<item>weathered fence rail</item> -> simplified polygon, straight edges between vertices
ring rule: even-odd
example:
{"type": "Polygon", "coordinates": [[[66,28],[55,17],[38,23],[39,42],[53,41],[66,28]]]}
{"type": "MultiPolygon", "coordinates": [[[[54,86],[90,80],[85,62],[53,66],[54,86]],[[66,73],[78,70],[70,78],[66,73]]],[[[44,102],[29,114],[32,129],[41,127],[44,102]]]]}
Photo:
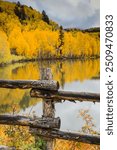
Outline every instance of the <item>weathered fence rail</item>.
{"type": "Polygon", "coordinates": [[[100,95],[96,93],[73,92],[69,91],[59,91],[59,84],[57,81],[53,81],[51,71],[48,67],[47,69],[41,69],[41,80],[0,80],[0,88],[9,88],[14,89],[18,88],[21,89],[31,89],[30,94],[31,97],[42,98],[43,100],[43,114],[41,118],[33,117],[35,118],[23,116],[5,115],[0,115],[0,124],[13,125],[29,126],[30,128],[30,132],[33,134],[44,137],[44,139],[46,142],[46,149],[48,150],[52,150],[53,148],[53,140],[56,138],[60,139],[71,140],[79,142],[94,144],[100,144],[100,136],[96,135],[87,135],[79,133],[66,132],[58,130],[60,129],[61,121],[59,117],[55,119],[55,103],[58,101],[64,100],[68,100],[73,101],[73,100],[93,102],[100,102],[100,95]]]}
{"type": "Polygon", "coordinates": [[[78,92],[66,91],[48,91],[36,89],[32,89],[30,93],[31,97],[46,98],[46,99],[59,100],[72,100],[70,101],[74,100],[83,101],[96,102],[100,102],[100,95],[95,93],[78,92]]]}
{"type": "Polygon", "coordinates": [[[58,118],[46,118],[42,117],[44,118],[40,118],[34,117],[35,118],[30,117],[13,115],[0,115],[0,124],[15,125],[28,126],[34,128],[47,128],[51,129],[54,128],[60,128],[60,120],[59,116],[58,118]]]}
{"type": "Polygon", "coordinates": [[[0,88],[6,88],[17,89],[15,88],[23,89],[36,88],[46,90],[51,90],[55,91],[59,89],[59,83],[57,81],[49,80],[0,80],[0,88]]]}
{"type": "Polygon", "coordinates": [[[87,101],[96,102],[100,102],[100,94],[94,93],[79,92],[65,91],[58,91],[59,87],[59,83],[57,81],[49,80],[0,80],[0,88],[6,88],[17,89],[15,88],[23,89],[27,89],[32,88],[31,92],[30,93],[31,97],[43,98],[47,99],[58,100],[70,100],[87,101]]]}
{"type": "Polygon", "coordinates": [[[31,133],[33,134],[37,134],[36,135],[48,138],[52,138],[55,139],[55,138],[59,139],[70,140],[80,142],[91,144],[94,144],[99,145],[100,141],[100,136],[98,135],[82,134],[77,132],[77,133],[70,132],[57,130],[58,129],[48,130],[43,129],[36,130],[38,129],[32,129],[31,133]]]}

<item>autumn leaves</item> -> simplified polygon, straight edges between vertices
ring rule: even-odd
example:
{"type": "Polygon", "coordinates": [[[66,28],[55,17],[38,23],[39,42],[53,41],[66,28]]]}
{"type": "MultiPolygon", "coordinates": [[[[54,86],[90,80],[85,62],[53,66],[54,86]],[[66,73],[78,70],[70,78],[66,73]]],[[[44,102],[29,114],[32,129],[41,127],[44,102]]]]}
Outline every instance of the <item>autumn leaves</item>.
{"type": "MultiPolygon", "coordinates": [[[[6,32],[0,31],[1,35],[0,40],[0,55],[2,55],[3,51],[2,53],[3,50],[5,54],[8,54],[7,58],[8,56],[12,54],[12,55],[23,56],[27,58],[51,58],[68,57],[73,58],[86,57],[99,56],[100,51],[99,48],[99,43],[100,45],[99,39],[90,35],[89,33],[75,32],[77,33],[71,32],[64,32],[63,44],[59,47],[61,41],[59,38],[59,31],[43,30],[35,29],[37,30],[25,31],[20,31],[22,30],[18,27],[15,27],[10,33],[7,37],[6,32]],[[58,53],[57,50],[58,50],[61,49],[61,53],[58,53]],[[5,44],[5,48],[4,46],[5,44]]],[[[3,57],[6,57],[4,54],[3,57]]]]}
{"type": "Polygon", "coordinates": [[[44,19],[43,17],[45,13],[43,12],[42,14],[33,9],[26,6],[19,6],[19,4],[1,1],[0,6],[1,9],[0,14],[0,63],[9,62],[24,59],[46,59],[67,58],[78,58],[82,59],[94,57],[93,58],[99,57],[100,53],[100,46],[99,33],[92,33],[86,32],[88,33],[78,30],[70,30],[68,31],[63,29],[62,26],[60,27],[56,23],[51,20],[50,19],[48,23],[44,20],[46,19],[47,21],[47,15],[45,15],[44,19]],[[25,15],[24,19],[18,16],[21,15],[19,16],[25,15]],[[23,9],[18,9],[21,7],[23,9]]]}

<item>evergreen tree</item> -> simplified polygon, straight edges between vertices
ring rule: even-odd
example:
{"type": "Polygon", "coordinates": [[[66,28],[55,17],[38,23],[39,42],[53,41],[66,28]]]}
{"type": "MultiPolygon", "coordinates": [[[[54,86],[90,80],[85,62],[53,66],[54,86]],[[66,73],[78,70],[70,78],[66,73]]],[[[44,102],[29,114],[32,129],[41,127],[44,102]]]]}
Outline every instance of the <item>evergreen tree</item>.
{"type": "Polygon", "coordinates": [[[20,20],[26,20],[27,19],[27,15],[25,14],[25,10],[23,5],[20,4],[20,2],[18,2],[15,7],[14,11],[16,15],[17,15],[20,20]]]}
{"type": "Polygon", "coordinates": [[[42,14],[42,20],[48,24],[50,23],[49,18],[45,11],[43,9],[42,14]]]}
{"type": "Polygon", "coordinates": [[[20,12],[21,14],[21,20],[26,20],[28,18],[25,12],[24,6],[21,6],[20,12]]]}
{"type": "Polygon", "coordinates": [[[58,49],[59,47],[60,55],[62,55],[62,47],[64,44],[64,35],[63,28],[64,27],[60,26],[59,35],[59,41],[60,43],[58,49]]]}
{"type": "Polygon", "coordinates": [[[18,8],[19,7],[21,6],[21,5],[19,1],[17,3],[18,8]]]}
{"type": "Polygon", "coordinates": [[[3,10],[0,6],[0,13],[4,11],[3,10]]]}

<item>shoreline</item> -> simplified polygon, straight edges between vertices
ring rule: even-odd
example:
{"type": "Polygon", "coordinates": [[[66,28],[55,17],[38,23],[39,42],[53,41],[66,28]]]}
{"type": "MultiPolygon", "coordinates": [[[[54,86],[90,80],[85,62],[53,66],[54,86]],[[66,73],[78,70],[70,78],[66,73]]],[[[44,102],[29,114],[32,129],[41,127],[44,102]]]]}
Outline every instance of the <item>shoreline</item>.
{"type": "Polygon", "coordinates": [[[52,58],[35,58],[27,59],[13,60],[9,62],[4,63],[0,63],[0,67],[5,67],[5,66],[17,63],[33,62],[36,61],[55,61],[62,60],[60,61],[65,60],[77,60],[82,61],[89,60],[98,59],[101,57],[99,56],[85,57],[86,56],[82,57],[60,57],[56,58],[58,57],[52,58]]]}

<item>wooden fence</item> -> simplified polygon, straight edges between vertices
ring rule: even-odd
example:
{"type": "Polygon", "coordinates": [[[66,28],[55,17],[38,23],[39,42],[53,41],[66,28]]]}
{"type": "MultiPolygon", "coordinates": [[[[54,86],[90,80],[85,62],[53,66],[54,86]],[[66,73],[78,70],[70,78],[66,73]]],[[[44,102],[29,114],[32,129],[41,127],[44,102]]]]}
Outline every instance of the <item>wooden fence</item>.
{"type": "Polygon", "coordinates": [[[76,92],[64,91],[59,91],[59,84],[58,82],[53,80],[52,77],[51,70],[48,68],[44,68],[42,69],[41,70],[41,79],[39,80],[0,80],[0,88],[8,88],[15,89],[17,88],[22,89],[26,89],[30,88],[31,89],[30,94],[31,97],[42,98],[43,100],[43,114],[41,118],[33,118],[24,116],[0,115],[0,124],[10,125],[14,125],[29,126],[30,128],[30,132],[44,138],[46,142],[46,149],[48,150],[52,150],[53,148],[53,142],[55,138],[69,140],[86,143],[95,144],[99,145],[100,143],[100,136],[96,135],[90,135],[82,134],[77,132],[77,133],[70,132],[60,131],[61,120],[59,117],[55,118],[55,103],[58,101],[64,100],[75,101],[73,100],[81,101],[96,102],[100,102],[100,95],[95,93],[76,92]]]}

